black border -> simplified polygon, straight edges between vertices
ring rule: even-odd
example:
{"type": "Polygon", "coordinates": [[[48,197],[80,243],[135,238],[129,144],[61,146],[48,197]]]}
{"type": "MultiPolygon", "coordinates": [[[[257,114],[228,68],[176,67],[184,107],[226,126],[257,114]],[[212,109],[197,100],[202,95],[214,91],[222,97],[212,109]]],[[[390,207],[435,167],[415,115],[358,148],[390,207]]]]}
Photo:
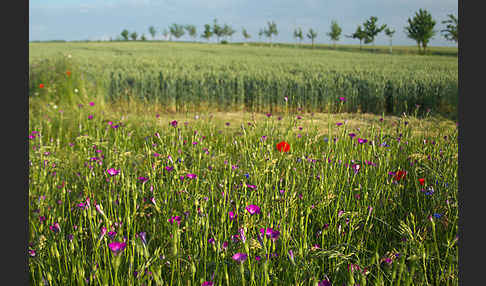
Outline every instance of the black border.
{"type": "Polygon", "coordinates": [[[3,247],[6,251],[2,253],[4,263],[2,279],[2,284],[21,285],[29,285],[28,250],[28,128],[29,121],[28,102],[28,70],[29,0],[11,1],[3,7],[1,21],[5,33],[2,40],[3,56],[2,99],[6,112],[2,112],[2,129],[3,172],[1,215],[3,224],[3,247]],[[14,283],[7,283],[8,279],[14,283]]]}

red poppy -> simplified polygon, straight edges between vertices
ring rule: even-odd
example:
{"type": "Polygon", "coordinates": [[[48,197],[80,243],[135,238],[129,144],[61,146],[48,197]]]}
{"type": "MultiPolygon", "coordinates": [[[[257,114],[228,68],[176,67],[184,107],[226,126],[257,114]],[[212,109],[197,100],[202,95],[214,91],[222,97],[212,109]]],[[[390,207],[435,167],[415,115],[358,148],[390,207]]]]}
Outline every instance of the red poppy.
{"type": "Polygon", "coordinates": [[[71,71],[67,71],[66,73],[68,77],[69,76],[71,75],[71,71]]]}
{"type": "Polygon", "coordinates": [[[279,143],[276,146],[277,150],[280,152],[288,152],[290,150],[290,146],[287,142],[283,141],[279,143]]]}
{"type": "Polygon", "coordinates": [[[44,84],[40,83],[42,84],[39,84],[39,88],[44,88],[44,84]]]}
{"type": "Polygon", "coordinates": [[[396,181],[400,181],[401,179],[405,178],[405,177],[407,173],[408,172],[400,170],[398,171],[397,171],[394,177],[396,181]]]}
{"type": "Polygon", "coordinates": [[[421,185],[423,186],[425,183],[425,179],[423,178],[419,178],[418,180],[421,185]]]}

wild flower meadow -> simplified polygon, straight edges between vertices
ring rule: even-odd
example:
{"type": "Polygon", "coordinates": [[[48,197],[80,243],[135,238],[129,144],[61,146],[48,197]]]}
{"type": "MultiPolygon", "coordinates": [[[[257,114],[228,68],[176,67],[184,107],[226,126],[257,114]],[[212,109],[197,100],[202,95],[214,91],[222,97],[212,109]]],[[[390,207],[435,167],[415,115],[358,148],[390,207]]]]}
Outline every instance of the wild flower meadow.
{"type": "MultiPolygon", "coordinates": [[[[227,114],[221,118],[210,112],[178,114],[158,113],[151,104],[134,102],[128,111],[119,109],[71,83],[66,88],[80,88],[68,96],[71,100],[51,102],[48,96],[29,98],[29,146],[29,243],[27,247],[31,285],[458,285],[458,268],[457,125],[447,120],[430,117],[335,114],[316,114],[304,112],[227,114]]],[[[76,70],[62,71],[67,80],[75,80],[76,70]]],[[[50,82],[45,82],[38,92],[49,94],[50,82]]],[[[340,104],[347,104],[346,100],[339,98],[340,104]]]]}

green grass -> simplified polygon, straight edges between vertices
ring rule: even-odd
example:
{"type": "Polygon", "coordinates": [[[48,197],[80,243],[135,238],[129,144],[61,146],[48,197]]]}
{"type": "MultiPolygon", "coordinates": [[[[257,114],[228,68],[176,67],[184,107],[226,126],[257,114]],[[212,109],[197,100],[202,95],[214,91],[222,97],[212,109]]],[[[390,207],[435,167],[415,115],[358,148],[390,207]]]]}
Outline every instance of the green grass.
{"type": "MultiPolygon", "coordinates": [[[[320,44],[317,49],[297,48],[290,44],[271,47],[267,45],[260,46],[235,44],[223,45],[196,43],[152,42],[107,42],[67,43],[29,43],[29,61],[30,95],[39,94],[38,84],[43,83],[50,86],[57,84],[62,68],[68,67],[74,71],[73,77],[81,81],[89,94],[95,93],[112,100],[136,100],[141,99],[165,105],[167,110],[181,112],[200,110],[275,112],[289,110],[296,111],[300,108],[310,112],[363,112],[367,113],[397,115],[416,112],[422,116],[431,112],[453,119],[457,118],[458,84],[458,57],[439,55],[393,54],[343,51],[348,48],[342,45],[336,51],[320,44]],[[347,98],[347,105],[341,106],[339,97],[347,98]],[[286,104],[284,97],[290,99],[286,104]]],[[[409,49],[396,47],[397,51],[409,49]]]]}
{"type": "Polygon", "coordinates": [[[132,100],[113,102],[88,94],[74,93],[68,102],[62,94],[79,86],[66,84],[55,91],[42,90],[44,94],[29,98],[29,166],[29,249],[35,252],[28,258],[31,285],[87,285],[136,285],[200,285],[205,281],[213,281],[215,285],[315,285],[327,277],[334,285],[458,285],[457,128],[453,121],[435,117],[418,118],[412,115],[394,117],[369,114],[274,113],[269,117],[263,114],[240,112],[166,113],[164,106],[132,100]],[[260,228],[278,229],[279,237],[274,241],[265,237],[259,242],[260,228]],[[112,253],[108,243],[126,240],[126,247],[117,257],[112,253]],[[292,146],[288,153],[279,153],[274,146],[283,139],[292,146]],[[244,208],[251,204],[260,205],[262,214],[250,215],[244,208]],[[236,253],[247,253],[248,257],[241,265],[231,258],[236,253]],[[397,181],[388,173],[407,170],[405,178],[397,181]],[[116,177],[106,174],[110,167],[121,171],[116,177]],[[180,225],[167,221],[174,216],[181,216],[180,225]],[[234,238],[244,228],[245,242],[234,238]],[[228,211],[234,211],[238,217],[230,222],[228,211]],[[50,229],[56,223],[60,224],[58,233],[50,229]],[[368,139],[368,143],[358,144],[358,138],[368,139]],[[89,208],[79,206],[89,198],[89,208]],[[425,178],[425,186],[420,186],[418,178],[425,178]],[[138,235],[146,232],[146,244],[138,235]],[[174,120],[178,122],[176,128],[168,123],[174,120]],[[197,174],[195,179],[187,178],[187,174],[197,174]],[[149,178],[145,183],[140,180],[141,176],[149,178]]]}

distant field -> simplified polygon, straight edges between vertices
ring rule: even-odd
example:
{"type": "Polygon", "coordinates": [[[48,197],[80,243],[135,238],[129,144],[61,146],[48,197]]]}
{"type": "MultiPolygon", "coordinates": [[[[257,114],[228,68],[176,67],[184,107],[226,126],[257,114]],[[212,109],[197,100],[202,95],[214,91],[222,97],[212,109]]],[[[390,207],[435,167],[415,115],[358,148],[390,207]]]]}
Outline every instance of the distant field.
{"type": "MultiPolygon", "coordinates": [[[[267,45],[260,46],[235,44],[223,45],[196,43],[152,42],[68,42],[64,43],[29,43],[30,85],[31,94],[36,94],[39,83],[53,83],[57,80],[53,73],[45,72],[56,68],[63,69],[69,68],[76,72],[73,77],[79,76],[90,93],[95,91],[108,99],[131,98],[140,98],[157,101],[167,106],[168,110],[183,111],[206,109],[226,110],[277,111],[303,109],[311,111],[384,113],[398,115],[404,112],[423,114],[429,111],[436,112],[450,118],[455,118],[458,98],[458,58],[448,55],[429,55],[405,54],[408,50],[413,51],[412,47],[395,47],[396,55],[379,52],[359,51],[359,46],[341,46],[334,50],[325,45],[317,45],[315,49],[297,48],[293,45],[271,47],[267,45]],[[338,98],[346,98],[347,105],[343,106],[338,98]],[[348,52],[345,49],[359,52],[348,52]]],[[[452,48],[430,48],[431,53],[442,51],[453,52],[452,48]]],[[[389,47],[375,47],[379,51],[389,47]]],[[[371,47],[362,47],[367,51],[371,47]]]]}

